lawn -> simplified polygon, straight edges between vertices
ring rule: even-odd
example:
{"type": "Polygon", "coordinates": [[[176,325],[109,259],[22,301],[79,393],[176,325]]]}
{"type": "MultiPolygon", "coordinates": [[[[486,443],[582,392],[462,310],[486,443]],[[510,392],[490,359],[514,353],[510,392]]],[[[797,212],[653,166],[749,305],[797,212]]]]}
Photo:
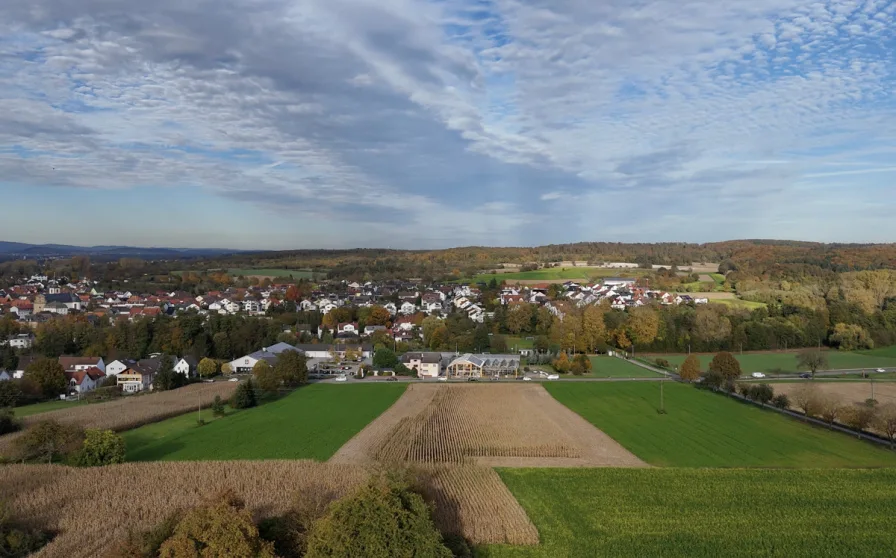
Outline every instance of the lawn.
{"type": "Polygon", "coordinates": [[[857,351],[860,354],[871,356],[888,358],[896,360],[896,345],[890,345],[892,346],[883,347],[871,350],[857,351]]]}
{"type": "Polygon", "coordinates": [[[20,418],[29,416],[50,411],[69,408],[81,405],[87,404],[87,400],[71,401],[55,400],[40,403],[32,404],[14,408],[14,412],[15,416],[20,418]]]}
{"type": "Polygon", "coordinates": [[[586,419],[646,462],[658,466],[687,467],[867,467],[896,466],[896,453],[842,434],[811,426],[794,419],[691,386],[670,382],[545,383],[544,387],[559,401],[586,419]],[[659,414],[661,383],[667,414],[659,414]]]}
{"type": "Polygon", "coordinates": [[[395,402],[406,389],[405,385],[384,383],[347,385],[315,384],[304,387],[284,398],[252,409],[240,411],[201,427],[196,425],[196,413],[145,426],[125,433],[128,461],[183,460],[273,459],[328,459],[347,441],[395,402]]]}
{"type": "MultiPolygon", "coordinates": [[[[741,364],[742,371],[746,374],[758,371],[765,372],[774,371],[779,369],[783,372],[792,373],[800,371],[797,367],[797,351],[774,353],[754,353],[734,354],[741,364]]],[[[896,356],[888,357],[886,352],[874,352],[866,353],[852,352],[826,351],[830,370],[872,368],[883,368],[896,367],[896,356]]],[[[650,355],[647,359],[664,358],[674,365],[680,365],[688,355],[682,354],[669,354],[667,355],[650,355]]],[[[706,370],[714,355],[710,354],[700,354],[701,369],[706,370]]]]}
{"type": "Polygon", "coordinates": [[[768,307],[766,303],[733,298],[722,298],[720,299],[711,299],[710,302],[713,303],[723,304],[734,307],[743,308],[751,310],[758,308],[763,308],[768,307]]]}
{"type": "Polygon", "coordinates": [[[619,358],[606,356],[591,356],[592,372],[587,377],[603,378],[605,377],[618,378],[633,378],[648,377],[655,378],[661,375],[619,358]]]}
{"type": "Polygon", "coordinates": [[[477,549],[477,556],[490,558],[523,557],[661,556],[666,557],[743,557],[748,556],[789,557],[846,556],[881,557],[893,555],[892,518],[896,510],[896,470],[816,470],[658,469],[500,469],[499,474],[538,528],[541,544],[536,547],[489,546],[477,549]]]}
{"type": "Polygon", "coordinates": [[[534,339],[527,339],[526,337],[510,336],[505,336],[506,344],[511,353],[515,347],[517,351],[521,349],[533,349],[534,339]]]}

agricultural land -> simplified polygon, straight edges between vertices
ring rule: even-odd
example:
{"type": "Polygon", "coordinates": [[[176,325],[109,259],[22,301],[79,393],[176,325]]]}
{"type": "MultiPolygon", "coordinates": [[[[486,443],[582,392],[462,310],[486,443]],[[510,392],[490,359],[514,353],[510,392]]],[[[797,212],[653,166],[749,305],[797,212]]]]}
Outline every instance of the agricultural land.
{"type": "MultiPolygon", "coordinates": [[[[734,353],[735,358],[740,362],[742,371],[746,374],[754,372],[772,372],[793,373],[806,371],[797,367],[797,351],[782,352],[734,353]]],[[[840,370],[888,368],[896,367],[896,357],[890,356],[888,352],[865,351],[861,352],[826,351],[830,370],[840,370]]],[[[661,358],[668,360],[673,366],[680,366],[687,356],[682,354],[668,354],[654,355],[643,355],[646,360],[661,358]]],[[[702,370],[707,370],[714,354],[698,354],[702,370]]]]}

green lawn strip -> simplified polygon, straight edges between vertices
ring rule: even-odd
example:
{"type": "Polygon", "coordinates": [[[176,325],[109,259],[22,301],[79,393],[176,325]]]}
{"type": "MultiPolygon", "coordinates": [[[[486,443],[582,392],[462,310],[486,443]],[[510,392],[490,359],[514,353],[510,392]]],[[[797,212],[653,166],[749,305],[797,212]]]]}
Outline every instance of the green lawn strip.
{"type": "Polygon", "coordinates": [[[652,371],[619,358],[606,356],[591,356],[592,372],[587,377],[602,378],[600,377],[623,378],[660,377],[661,375],[652,371]]]}
{"type": "Polygon", "coordinates": [[[82,405],[87,404],[87,400],[73,401],[54,400],[50,401],[32,404],[14,408],[14,412],[15,416],[21,418],[37,414],[61,409],[65,409],[82,405]]]}
{"type": "Polygon", "coordinates": [[[534,547],[488,546],[477,549],[477,556],[489,558],[522,557],[705,557],[709,558],[759,556],[794,558],[798,557],[839,556],[885,557],[893,555],[892,518],[896,510],[896,470],[754,470],[732,469],[499,469],[500,475],[539,530],[541,545],[534,547]]]}
{"type": "Polygon", "coordinates": [[[892,346],[883,347],[869,350],[857,351],[857,353],[865,355],[872,356],[888,358],[896,360],[896,345],[890,345],[892,346]]]}
{"type": "Polygon", "coordinates": [[[660,403],[660,382],[561,383],[545,383],[544,387],[559,401],[603,431],[640,458],[653,465],[677,467],[896,467],[896,452],[845,435],[809,425],[794,419],[713,393],[675,382],[662,382],[666,414],[657,413],[660,403]]]}
{"type": "MultiPolygon", "coordinates": [[[[767,372],[779,369],[787,373],[802,372],[797,366],[797,351],[776,353],[754,353],[734,354],[740,363],[744,373],[761,372],[767,372]]],[[[896,358],[881,355],[886,353],[870,354],[854,352],[826,351],[830,370],[867,368],[871,369],[896,367],[896,358]]],[[[680,365],[688,355],[685,354],[666,354],[662,355],[651,355],[648,359],[664,358],[674,365],[680,365]]],[[[710,354],[700,354],[701,369],[706,370],[714,355],[710,354]]]]}
{"type": "Polygon", "coordinates": [[[514,347],[517,351],[520,349],[533,349],[534,339],[527,339],[526,337],[518,336],[509,336],[508,334],[505,338],[508,349],[509,352],[513,352],[514,347]]]}
{"type": "Polygon", "coordinates": [[[341,446],[394,403],[406,389],[406,385],[385,383],[348,385],[316,384],[303,387],[285,398],[234,414],[197,428],[195,412],[189,418],[179,417],[153,425],[145,426],[126,433],[129,461],[258,459],[308,459],[325,460],[332,456],[341,446]]]}

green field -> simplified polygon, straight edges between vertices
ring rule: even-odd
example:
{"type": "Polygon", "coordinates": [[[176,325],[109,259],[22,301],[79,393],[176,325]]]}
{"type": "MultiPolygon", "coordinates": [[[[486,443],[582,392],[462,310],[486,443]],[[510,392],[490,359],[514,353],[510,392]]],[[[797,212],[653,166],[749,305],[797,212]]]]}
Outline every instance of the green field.
{"type": "Polygon", "coordinates": [[[871,350],[857,351],[857,353],[865,355],[872,356],[888,358],[896,360],[896,345],[890,345],[892,346],[883,347],[871,350]]]}
{"type": "Polygon", "coordinates": [[[487,273],[479,274],[459,281],[464,283],[489,282],[494,278],[499,282],[504,281],[511,282],[519,280],[534,281],[542,280],[546,281],[559,280],[586,281],[603,277],[624,277],[635,278],[648,274],[650,270],[638,269],[611,269],[587,267],[559,267],[534,270],[536,271],[500,273],[495,274],[487,273]]]}
{"type": "MultiPolygon", "coordinates": [[[[261,269],[241,268],[232,268],[227,270],[228,274],[232,276],[265,276],[275,278],[280,278],[292,276],[296,279],[304,278],[308,279],[312,278],[313,270],[305,269],[271,269],[265,268],[261,269]]],[[[317,276],[323,276],[324,274],[318,272],[317,276]]]]}
{"type": "Polygon", "coordinates": [[[758,308],[763,308],[767,307],[767,303],[744,300],[735,298],[733,299],[711,299],[710,303],[724,304],[728,306],[739,308],[743,308],[751,310],[758,308]]]}
{"type": "MultiPolygon", "coordinates": [[[[784,372],[789,373],[799,372],[796,359],[797,351],[774,353],[754,353],[734,354],[737,359],[741,364],[742,371],[746,374],[753,372],[767,372],[779,369],[784,372]]],[[[896,356],[892,357],[884,356],[891,353],[883,352],[889,348],[878,353],[874,352],[850,352],[826,351],[829,363],[829,369],[834,370],[844,369],[879,368],[896,367],[896,356]]],[[[664,358],[674,365],[680,365],[688,355],[680,354],[669,354],[667,355],[651,355],[646,359],[664,358]]],[[[706,370],[714,355],[710,354],[700,354],[701,369],[706,370]]]]}
{"type": "Polygon", "coordinates": [[[87,404],[86,400],[74,401],[55,400],[23,406],[14,408],[14,413],[16,417],[23,417],[56,410],[69,408],[81,405],[87,404]]]}
{"type": "Polygon", "coordinates": [[[477,556],[492,558],[517,557],[737,557],[756,556],[779,557],[893,557],[892,518],[896,510],[896,470],[822,470],[654,469],[501,469],[500,474],[538,529],[542,544],[536,547],[489,546],[477,550],[477,556]]]}
{"type": "Polygon", "coordinates": [[[592,365],[592,372],[587,377],[604,378],[637,378],[646,377],[655,378],[661,375],[622,359],[614,357],[604,356],[592,356],[590,358],[592,365]]]}
{"type": "Polygon", "coordinates": [[[273,459],[328,459],[346,442],[396,401],[405,390],[406,385],[382,383],[349,385],[315,384],[304,387],[284,398],[252,409],[240,411],[201,427],[196,425],[196,413],[146,426],[124,433],[128,461],[183,460],[273,459]]]}
{"type": "Polygon", "coordinates": [[[547,382],[543,385],[556,399],[586,419],[646,462],[658,466],[687,467],[869,467],[896,466],[896,453],[842,434],[811,426],[788,417],[691,386],[671,382],[622,382],[600,383],[547,382]],[[663,387],[666,414],[659,413],[661,383],[663,387]]]}
{"type": "Polygon", "coordinates": [[[526,337],[510,336],[505,336],[506,343],[509,351],[513,352],[514,347],[517,351],[523,349],[532,349],[534,344],[534,339],[527,339],[526,337]]]}

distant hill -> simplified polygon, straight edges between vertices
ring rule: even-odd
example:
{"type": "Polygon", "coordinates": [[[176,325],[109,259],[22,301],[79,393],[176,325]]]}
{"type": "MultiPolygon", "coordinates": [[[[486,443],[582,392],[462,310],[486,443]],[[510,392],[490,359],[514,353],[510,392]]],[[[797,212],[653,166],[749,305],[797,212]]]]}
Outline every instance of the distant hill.
{"type": "Polygon", "coordinates": [[[25,257],[29,258],[42,257],[64,257],[78,255],[84,255],[107,258],[124,257],[135,257],[155,259],[190,257],[207,257],[220,256],[239,253],[239,250],[223,249],[180,249],[160,247],[101,246],[86,247],[57,244],[45,244],[39,245],[14,242],[0,241],[0,256],[9,257],[25,257]]]}

